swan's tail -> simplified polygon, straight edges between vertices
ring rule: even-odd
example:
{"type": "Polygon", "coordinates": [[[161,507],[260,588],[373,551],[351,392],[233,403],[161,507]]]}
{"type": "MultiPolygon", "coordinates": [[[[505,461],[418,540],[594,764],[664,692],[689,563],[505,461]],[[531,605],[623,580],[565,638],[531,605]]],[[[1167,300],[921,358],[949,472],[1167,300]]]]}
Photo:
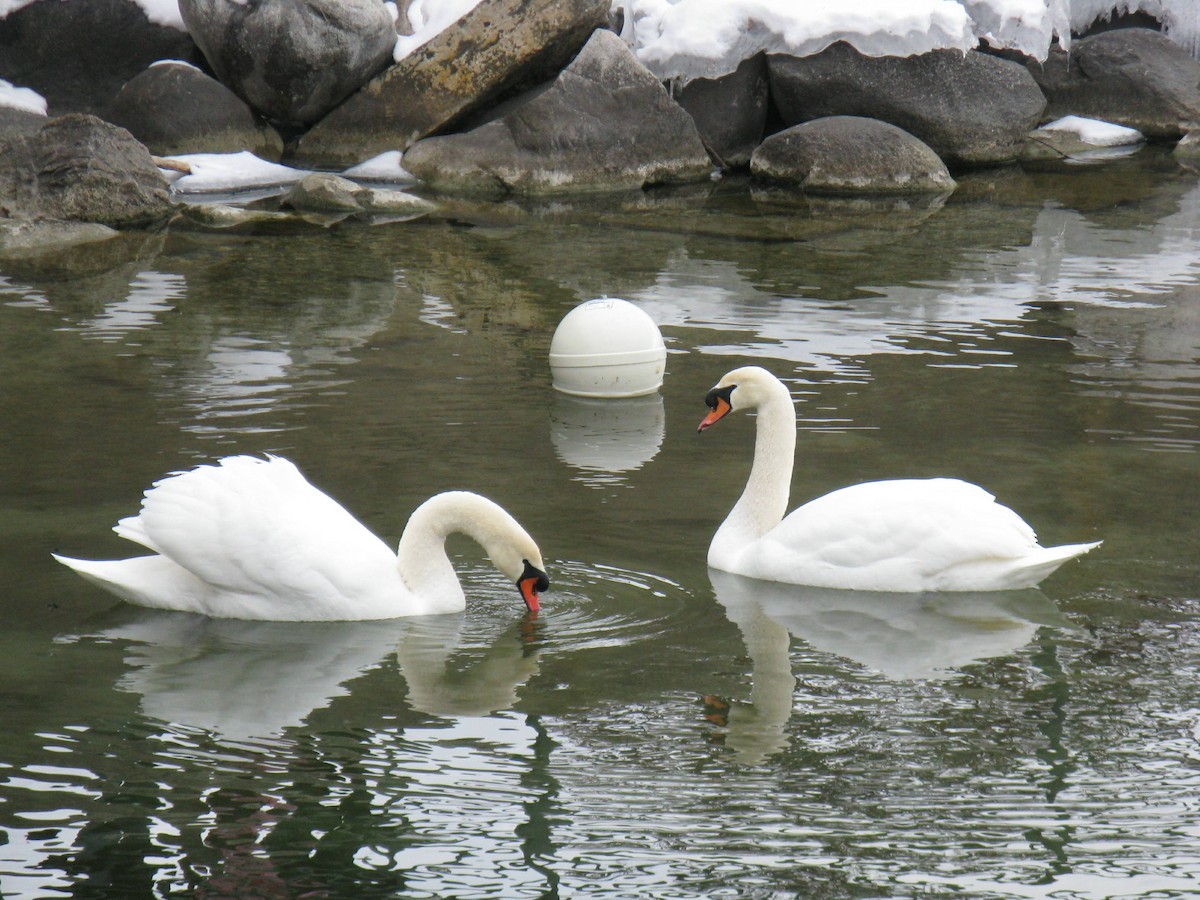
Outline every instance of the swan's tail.
{"type": "Polygon", "coordinates": [[[1019,562],[1014,569],[1014,574],[1018,576],[1022,586],[1034,587],[1068,561],[1082,555],[1101,545],[1102,541],[1064,545],[1046,548],[1040,548],[1038,553],[1019,562]]]}
{"type": "Polygon", "coordinates": [[[195,592],[189,575],[173,562],[159,555],[137,557],[117,560],[86,560],[51,554],[55,560],[71,569],[88,581],[114,595],[132,603],[147,607],[195,611],[195,604],[190,601],[195,592]]]}

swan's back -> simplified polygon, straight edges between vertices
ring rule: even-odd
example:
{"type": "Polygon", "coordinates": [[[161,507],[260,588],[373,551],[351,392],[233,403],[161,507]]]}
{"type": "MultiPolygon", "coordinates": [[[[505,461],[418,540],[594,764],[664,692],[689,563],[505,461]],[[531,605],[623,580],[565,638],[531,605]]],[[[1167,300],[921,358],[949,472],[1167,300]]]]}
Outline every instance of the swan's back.
{"type": "Polygon", "coordinates": [[[339,504],[310,484],[290,461],[276,457],[235,456],[164,478],[146,492],[138,515],[122,519],[113,531],[156,552],[159,557],[99,562],[84,568],[64,559],[68,565],[117,594],[140,604],[226,617],[280,619],[351,619],[395,616],[405,594],[392,551],[339,504]]]}
{"type": "Polygon", "coordinates": [[[773,529],[744,549],[733,571],[768,580],[871,591],[961,591],[1011,589],[1033,586],[1065,561],[1094,547],[1094,543],[1042,549],[1032,528],[1013,511],[1001,505],[985,489],[959,480],[940,478],[869,482],[837,490],[798,507],[773,529]]]}

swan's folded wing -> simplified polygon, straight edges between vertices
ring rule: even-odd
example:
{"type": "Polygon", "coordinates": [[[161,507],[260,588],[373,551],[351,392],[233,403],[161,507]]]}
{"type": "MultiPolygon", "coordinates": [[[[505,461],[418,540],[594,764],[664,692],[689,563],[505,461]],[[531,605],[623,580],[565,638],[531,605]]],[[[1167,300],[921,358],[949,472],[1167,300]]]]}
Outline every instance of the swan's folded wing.
{"type": "Polygon", "coordinates": [[[852,572],[856,584],[877,582],[887,586],[873,589],[908,590],[907,581],[917,585],[967,561],[1022,558],[1036,546],[1036,535],[1022,519],[980,487],[953,479],[877,481],[834,491],[796,509],[759,542],[755,563],[762,578],[790,581],[790,569],[804,565],[810,581],[837,588],[852,572]]]}
{"type": "Polygon", "coordinates": [[[395,567],[395,557],[388,547],[332,499],[311,485],[291,463],[282,458],[227,457],[214,466],[203,466],[163,479],[146,492],[139,515],[122,521],[115,530],[169,558],[204,581],[226,591],[250,594],[324,596],[331,588],[338,592],[373,576],[380,565],[395,567]]]}

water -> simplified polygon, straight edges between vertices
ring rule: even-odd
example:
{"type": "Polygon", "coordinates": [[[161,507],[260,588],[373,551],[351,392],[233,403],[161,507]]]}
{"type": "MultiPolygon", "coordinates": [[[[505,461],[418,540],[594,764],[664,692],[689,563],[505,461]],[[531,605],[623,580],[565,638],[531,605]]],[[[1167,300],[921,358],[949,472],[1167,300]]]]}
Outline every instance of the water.
{"type": "Polygon", "coordinates": [[[971,176],[948,203],[930,208],[801,201],[736,184],[598,201],[455,208],[437,220],[313,233],[128,235],[105,246],[0,260],[0,527],[5,629],[0,634],[0,891],[6,897],[929,897],[1032,898],[1191,897],[1200,892],[1200,525],[1200,184],[1154,150],[1101,166],[971,176]],[[108,530],[162,474],[232,452],[282,452],[391,544],[412,507],[439,488],[478,489],[514,512],[541,543],[553,583],[536,622],[469,541],[451,544],[470,599],[465,615],[378,623],[246,623],[140,610],[114,602],[50,559],[50,551],[109,558],[132,550],[108,530]],[[753,422],[738,415],[697,437],[705,392],[725,370],[751,361],[772,368],[794,390],[801,429],[792,503],[859,479],[944,474],[981,482],[1034,525],[1045,543],[1106,540],[1032,592],[895,598],[764,585],[706,570],[705,547],[748,474],[753,422]],[[635,300],[660,322],[671,355],[661,396],[598,407],[554,393],[545,359],[554,325],[575,303],[604,294],[635,300]]]}

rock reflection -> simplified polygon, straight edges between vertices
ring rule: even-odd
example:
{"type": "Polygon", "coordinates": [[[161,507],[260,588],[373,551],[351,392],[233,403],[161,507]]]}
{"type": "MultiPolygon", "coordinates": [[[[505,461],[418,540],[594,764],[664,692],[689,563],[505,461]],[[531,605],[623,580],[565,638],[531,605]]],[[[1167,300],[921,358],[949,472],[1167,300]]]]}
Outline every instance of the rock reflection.
{"type": "Polygon", "coordinates": [[[1003,592],[900,594],[836,590],[761,581],[710,569],[709,574],[716,596],[729,618],[740,629],[753,666],[750,705],[730,709],[726,742],[744,761],[755,762],[783,749],[787,742],[785,729],[792,710],[792,694],[796,683],[789,654],[790,638],[797,637],[816,650],[849,660],[893,680],[935,680],[950,677],[961,667],[987,659],[1008,655],[1030,643],[1040,626],[1068,627],[1068,623],[1050,600],[1038,590],[1003,592]]]}
{"type": "Polygon", "coordinates": [[[595,487],[621,483],[624,473],[638,469],[654,458],[662,445],[665,429],[665,415],[662,396],[656,394],[633,398],[599,400],[556,394],[550,420],[551,440],[559,460],[580,472],[580,481],[595,487]]]}
{"type": "MultiPolygon", "coordinates": [[[[214,619],[190,614],[139,610],[130,620],[99,632],[95,637],[129,642],[126,661],[130,668],[117,687],[140,696],[142,713],[153,719],[209,732],[219,741],[236,743],[278,739],[339,697],[350,696],[349,682],[383,665],[394,653],[408,688],[407,703],[411,709],[437,716],[477,716],[512,707],[519,687],[538,670],[536,634],[528,624],[517,634],[512,627],[498,634],[476,664],[460,672],[453,664],[463,642],[463,615],[454,615],[362,622],[290,623],[214,619]]],[[[404,702],[398,692],[395,705],[404,702]]]]}

